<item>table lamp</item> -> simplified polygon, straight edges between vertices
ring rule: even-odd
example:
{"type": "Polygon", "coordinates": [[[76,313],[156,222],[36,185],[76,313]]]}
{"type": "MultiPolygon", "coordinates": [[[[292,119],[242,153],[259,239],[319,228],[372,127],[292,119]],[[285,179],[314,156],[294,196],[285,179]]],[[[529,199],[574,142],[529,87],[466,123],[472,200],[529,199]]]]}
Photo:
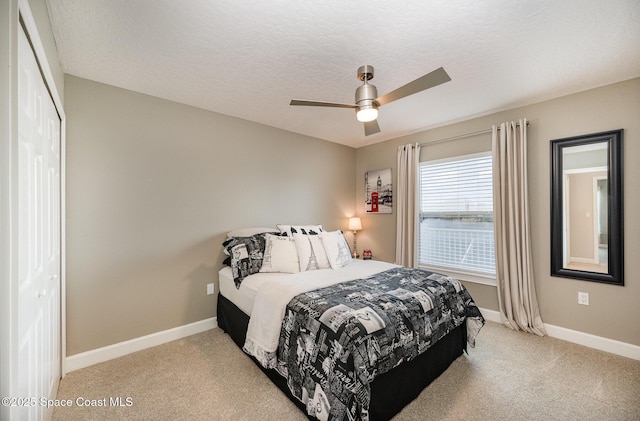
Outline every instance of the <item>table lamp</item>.
{"type": "Polygon", "coordinates": [[[349,217],[348,229],[352,231],[353,231],[354,239],[354,243],[352,255],[353,258],[359,258],[359,254],[357,252],[357,246],[356,239],[357,231],[362,230],[361,218],[357,217],[351,217],[350,219],[349,217]]]}

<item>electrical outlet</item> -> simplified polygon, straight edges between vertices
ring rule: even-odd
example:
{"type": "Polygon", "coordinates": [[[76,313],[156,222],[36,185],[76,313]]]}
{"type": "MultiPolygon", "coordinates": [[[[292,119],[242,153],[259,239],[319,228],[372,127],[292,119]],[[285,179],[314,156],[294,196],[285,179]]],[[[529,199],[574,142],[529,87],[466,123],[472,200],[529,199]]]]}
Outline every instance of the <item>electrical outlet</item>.
{"type": "Polygon", "coordinates": [[[578,304],[588,306],[589,304],[589,293],[583,292],[578,292],[578,304]]]}
{"type": "Polygon", "coordinates": [[[207,295],[211,295],[214,294],[215,289],[214,288],[214,284],[212,283],[208,284],[207,285],[207,295]]]}

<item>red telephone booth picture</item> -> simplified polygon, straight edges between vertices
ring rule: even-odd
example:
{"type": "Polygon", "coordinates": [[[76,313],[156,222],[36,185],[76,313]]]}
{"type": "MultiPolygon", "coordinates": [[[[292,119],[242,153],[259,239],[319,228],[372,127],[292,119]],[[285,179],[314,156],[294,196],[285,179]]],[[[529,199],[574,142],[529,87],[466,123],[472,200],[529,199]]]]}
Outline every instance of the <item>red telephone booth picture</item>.
{"type": "Polygon", "coordinates": [[[371,212],[378,212],[378,193],[376,192],[372,192],[371,195],[371,212]]]}

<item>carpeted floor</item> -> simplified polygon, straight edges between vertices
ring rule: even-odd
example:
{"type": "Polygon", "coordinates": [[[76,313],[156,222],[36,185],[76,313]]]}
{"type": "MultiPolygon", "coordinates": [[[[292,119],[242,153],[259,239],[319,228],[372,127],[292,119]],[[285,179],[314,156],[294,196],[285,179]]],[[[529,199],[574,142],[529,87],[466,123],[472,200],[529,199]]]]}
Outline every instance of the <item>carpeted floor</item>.
{"type": "MultiPolygon", "coordinates": [[[[512,331],[490,321],[479,334],[475,348],[459,358],[414,401],[395,417],[393,421],[412,420],[605,420],[609,421],[640,420],[640,362],[547,337],[541,338],[533,335],[512,331]]],[[[306,420],[305,415],[281,393],[223,331],[215,329],[209,331],[70,373],[60,383],[58,399],[71,399],[74,406],[55,408],[53,420],[306,420]],[[106,403],[104,407],[80,407],[75,403],[93,399],[95,404],[106,403]],[[110,405],[110,398],[120,398],[120,406],[110,405]]]]}

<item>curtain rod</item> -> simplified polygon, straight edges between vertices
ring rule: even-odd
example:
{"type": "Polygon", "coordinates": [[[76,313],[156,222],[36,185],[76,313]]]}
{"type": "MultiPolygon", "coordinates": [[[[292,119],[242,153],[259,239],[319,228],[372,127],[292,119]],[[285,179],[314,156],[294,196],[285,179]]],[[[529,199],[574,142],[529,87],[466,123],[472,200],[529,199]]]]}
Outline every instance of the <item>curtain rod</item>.
{"type": "MultiPolygon", "coordinates": [[[[439,139],[432,141],[417,144],[420,146],[431,145],[464,138],[484,134],[491,133],[493,129],[487,129],[474,132],[459,135],[445,138],[439,139]]],[[[520,127],[520,123],[516,123],[516,127],[520,127]]],[[[527,121],[525,125],[529,126],[529,121],[527,121]]],[[[500,127],[497,128],[500,130],[500,127]]]]}

